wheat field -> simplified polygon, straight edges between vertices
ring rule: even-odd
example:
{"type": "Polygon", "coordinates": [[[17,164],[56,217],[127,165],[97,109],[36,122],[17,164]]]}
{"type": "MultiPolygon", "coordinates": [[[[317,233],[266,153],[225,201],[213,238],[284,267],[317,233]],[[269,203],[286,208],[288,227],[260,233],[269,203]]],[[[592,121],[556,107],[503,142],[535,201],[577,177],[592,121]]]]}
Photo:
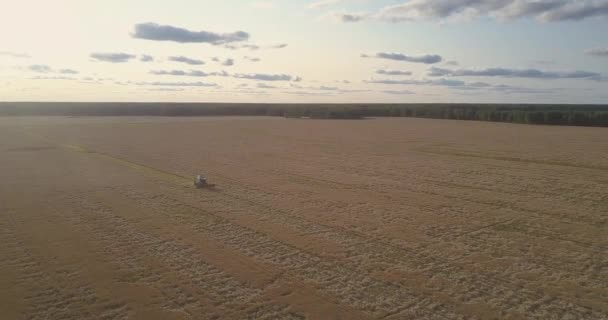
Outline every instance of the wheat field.
{"type": "Polygon", "coordinates": [[[498,123],[400,118],[357,120],[303,120],[257,117],[164,118],[160,117],[0,117],[0,301],[1,319],[608,319],[608,130],[601,128],[534,126],[498,123]],[[216,189],[196,189],[191,185],[196,174],[205,174],[216,189]]]}

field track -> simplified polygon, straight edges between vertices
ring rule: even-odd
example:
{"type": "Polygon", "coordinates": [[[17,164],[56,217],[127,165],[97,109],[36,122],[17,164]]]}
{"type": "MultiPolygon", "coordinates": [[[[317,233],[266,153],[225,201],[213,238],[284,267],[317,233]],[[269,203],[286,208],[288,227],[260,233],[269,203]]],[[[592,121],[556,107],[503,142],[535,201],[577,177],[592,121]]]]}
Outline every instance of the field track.
{"type": "Polygon", "coordinates": [[[379,119],[355,121],[293,120],[274,118],[160,118],[146,117],[66,118],[0,118],[0,308],[7,319],[608,319],[608,132],[606,128],[555,127],[421,119],[379,119]],[[192,185],[193,177],[201,172],[219,186],[214,190],[197,190],[192,185]]]}

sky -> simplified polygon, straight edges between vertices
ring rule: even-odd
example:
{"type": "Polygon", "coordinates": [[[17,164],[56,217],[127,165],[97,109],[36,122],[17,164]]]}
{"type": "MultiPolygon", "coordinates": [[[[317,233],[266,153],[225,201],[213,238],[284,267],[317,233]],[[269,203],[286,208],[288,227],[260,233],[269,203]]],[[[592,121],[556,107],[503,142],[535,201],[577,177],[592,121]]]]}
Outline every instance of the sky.
{"type": "Polygon", "coordinates": [[[256,102],[285,103],[405,103],[432,102],[503,103],[608,103],[608,0],[259,0],[232,0],[214,1],[192,0],[153,1],[149,0],[0,0],[0,101],[256,102]]]}

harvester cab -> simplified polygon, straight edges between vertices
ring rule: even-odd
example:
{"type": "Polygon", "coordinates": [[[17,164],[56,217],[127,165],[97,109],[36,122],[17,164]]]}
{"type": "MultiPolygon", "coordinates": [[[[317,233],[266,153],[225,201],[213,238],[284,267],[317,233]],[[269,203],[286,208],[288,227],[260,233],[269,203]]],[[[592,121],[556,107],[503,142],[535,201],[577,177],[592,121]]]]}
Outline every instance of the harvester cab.
{"type": "Polygon", "coordinates": [[[201,175],[197,175],[195,179],[194,184],[197,188],[202,188],[206,187],[208,183],[207,184],[207,180],[205,177],[201,175]]]}
{"type": "Polygon", "coordinates": [[[195,186],[200,189],[203,188],[212,188],[216,185],[214,184],[209,184],[206,178],[202,175],[197,175],[194,182],[194,186],[195,186]]]}

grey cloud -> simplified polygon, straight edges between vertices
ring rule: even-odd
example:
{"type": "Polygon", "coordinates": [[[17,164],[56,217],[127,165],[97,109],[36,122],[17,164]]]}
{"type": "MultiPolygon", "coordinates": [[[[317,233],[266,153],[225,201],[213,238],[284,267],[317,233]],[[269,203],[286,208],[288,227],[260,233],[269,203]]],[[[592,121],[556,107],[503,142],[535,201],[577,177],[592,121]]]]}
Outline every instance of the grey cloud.
{"type": "Polygon", "coordinates": [[[137,82],[136,85],[141,86],[156,86],[177,87],[214,87],[218,85],[214,83],[194,82],[137,82]]]}
{"type": "Polygon", "coordinates": [[[135,25],[135,30],[131,37],[141,39],[159,41],[170,41],[182,43],[208,43],[214,45],[220,45],[235,42],[245,41],[249,39],[249,33],[242,31],[238,31],[230,33],[217,33],[206,31],[192,31],[182,28],[166,25],[160,25],[156,23],[144,23],[135,25]]]}
{"type": "Polygon", "coordinates": [[[451,76],[455,77],[464,76],[504,77],[511,78],[525,78],[548,79],[582,79],[599,80],[603,77],[599,73],[586,71],[545,71],[537,69],[519,69],[497,68],[490,68],[477,70],[463,69],[459,69],[455,70],[442,68],[432,67],[427,75],[435,77],[451,76]]]}
{"type": "Polygon", "coordinates": [[[244,49],[248,49],[253,51],[261,49],[260,48],[260,46],[253,44],[243,44],[239,45],[235,44],[228,44],[224,45],[224,48],[233,50],[244,49]]]}
{"type": "Polygon", "coordinates": [[[182,88],[151,88],[146,90],[151,91],[156,91],[167,92],[184,91],[184,89],[182,88]]]}
{"type": "Polygon", "coordinates": [[[265,84],[266,83],[258,83],[257,86],[258,88],[265,89],[274,89],[278,88],[278,87],[265,84]]]}
{"type": "Polygon", "coordinates": [[[608,48],[597,48],[593,49],[589,49],[584,52],[588,55],[604,57],[608,57],[608,48]]]}
{"type": "Polygon", "coordinates": [[[284,48],[288,46],[288,44],[282,43],[284,44],[279,44],[270,46],[267,48],[274,49],[280,49],[284,48]]]}
{"type": "Polygon", "coordinates": [[[431,80],[404,80],[382,79],[378,79],[363,81],[369,83],[379,84],[398,85],[429,85],[440,86],[455,87],[464,86],[467,84],[463,81],[459,80],[446,79],[442,78],[443,79],[431,80]]]}
{"type": "Polygon", "coordinates": [[[407,90],[384,90],[383,93],[397,95],[409,95],[414,94],[414,92],[407,90]]]}
{"type": "Polygon", "coordinates": [[[56,70],[51,67],[47,65],[37,64],[33,65],[31,65],[27,67],[28,70],[34,72],[38,73],[42,73],[49,74],[47,73],[66,74],[78,74],[79,72],[75,70],[71,69],[62,69],[56,70]]]}
{"type": "Polygon", "coordinates": [[[139,60],[142,62],[150,62],[154,61],[154,57],[150,55],[147,55],[143,54],[145,55],[141,55],[139,60]]]}
{"type": "Polygon", "coordinates": [[[387,75],[400,76],[407,76],[412,75],[412,72],[408,71],[394,70],[385,70],[381,69],[376,71],[377,74],[387,75]]]}
{"type": "Polygon", "coordinates": [[[320,87],[311,87],[309,88],[315,90],[330,91],[335,91],[340,89],[336,87],[322,86],[318,86],[320,87]]]}
{"type": "Polygon", "coordinates": [[[460,64],[456,61],[452,60],[450,61],[446,61],[444,64],[446,65],[453,66],[457,66],[460,64]]]}
{"type": "Polygon", "coordinates": [[[193,70],[189,71],[177,70],[154,70],[149,72],[154,75],[186,76],[199,77],[217,76],[220,77],[232,77],[238,79],[242,79],[264,81],[292,81],[296,82],[301,81],[301,78],[285,74],[242,74],[244,73],[231,74],[225,71],[217,72],[206,73],[202,71],[193,70]]]}
{"type": "Polygon", "coordinates": [[[260,47],[258,45],[250,44],[245,44],[240,47],[245,48],[252,50],[258,50],[260,47]]]}
{"type": "Polygon", "coordinates": [[[229,58],[229,59],[224,60],[221,64],[225,66],[233,66],[234,64],[234,60],[229,58]]]}
{"type": "Polygon", "coordinates": [[[439,55],[433,55],[413,56],[409,56],[404,54],[398,53],[391,53],[379,52],[374,55],[370,56],[371,55],[362,54],[361,57],[368,58],[375,58],[392,60],[399,61],[403,61],[417,63],[432,64],[437,63],[442,61],[442,57],[439,55]]]}
{"type": "Polygon", "coordinates": [[[571,20],[581,20],[594,17],[608,17],[608,0],[578,0],[574,1],[562,0],[437,0],[411,0],[400,4],[384,7],[373,16],[377,19],[393,22],[412,21],[426,19],[445,19],[455,16],[464,15],[472,17],[480,17],[485,16],[505,20],[509,20],[530,17],[549,22],[571,20]]]}
{"type": "MultiPolygon", "coordinates": [[[[316,86],[303,86],[291,83],[290,87],[297,89],[304,90],[308,90],[319,91],[334,94],[342,94],[347,93],[362,92],[366,92],[370,90],[355,90],[343,89],[338,87],[324,86],[326,85],[316,86]]],[[[309,92],[313,92],[311,91],[306,91],[309,92]]]]}
{"type": "Polygon", "coordinates": [[[206,72],[195,70],[186,71],[182,70],[152,70],[149,74],[158,75],[183,76],[196,77],[204,77],[215,76],[226,77],[230,76],[226,71],[206,73],[206,72]]]}
{"type": "Polygon", "coordinates": [[[69,81],[74,80],[78,80],[72,77],[60,76],[37,76],[29,79],[36,80],[67,80],[69,81]]]}
{"type": "Polygon", "coordinates": [[[27,54],[23,53],[19,53],[7,51],[0,51],[0,56],[6,56],[16,58],[29,58],[31,57],[27,54]]]}
{"type": "Polygon", "coordinates": [[[262,81],[299,81],[302,79],[300,78],[285,74],[234,74],[233,77],[241,79],[257,80],[262,81]]]}
{"type": "Polygon", "coordinates": [[[253,57],[245,56],[244,59],[245,59],[252,62],[257,62],[261,61],[261,59],[257,57],[253,57]]]}
{"type": "Polygon", "coordinates": [[[58,73],[65,74],[78,74],[79,72],[75,70],[71,69],[62,69],[58,71],[58,73]]]}
{"type": "MultiPolygon", "coordinates": [[[[539,89],[518,87],[500,84],[496,85],[483,82],[475,82],[469,83],[459,80],[447,79],[441,78],[443,79],[431,80],[398,80],[386,79],[365,81],[363,82],[377,84],[400,85],[425,85],[445,87],[452,89],[461,91],[484,90],[506,93],[527,93],[525,94],[546,93],[555,89],[539,89]]],[[[391,89],[386,91],[392,91],[391,89]]]]}
{"type": "Polygon", "coordinates": [[[196,59],[189,58],[184,56],[172,56],[168,58],[170,61],[184,63],[191,65],[203,65],[204,63],[204,61],[196,59]]]}
{"type": "Polygon", "coordinates": [[[104,62],[117,63],[124,63],[129,61],[132,59],[136,58],[136,56],[131,54],[123,53],[93,53],[89,56],[96,60],[104,62]]]}
{"type": "Polygon", "coordinates": [[[364,20],[367,16],[363,14],[353,13],[335,13],[334,16],[335,16],[343,22],[358,22],[364,20]]]}
{"type": "Polygon", "coordinates": [[[563,91],[565,89],[555,88],[548,88],[544,89],[544,88],[539,89],[535,88],[529,88],[519,87],[504,85],[496,85],[489,88],[493,91],[508,94],[539,94],[554,93],[559,91],[563,91]]]}
{"type": "Polygon", "coordinates": [[[577,1],[561,1],[565,4],[555,9],[544,12],[540,15],[540,19],[546,21],[582,20],[593,17],[604,17],[608,16],[608,1],[604,0],[582,0],[577,1]]]}
{"type": "Polygon", "coordinates": [[[523,1],[511,1],[511,3],[505,3],[509,1],[502,1],[507,6],[498,14],[502,17],[508,19],[515,19],[524,17],[542,15],[552,11],[561,7],[567,2],[563,0],[537,1],[523,1]]]}
{"type": "Polygon", "coordinates": [[[149,74],[158,75],[162,75],[181,76],[185,76],[202,77],[206,77],[209,75],[208,74],[201,71],[189,71],[189,72],[181,70],[153,70],[149,72],[151,73],[149,74]]]}
{"type": "Polygon", "coordinates": [[[33,72],[44,73],[48,73],[53,72],[52,68],[50,66],[46,65],[30,65],[28,68],[29,70],[33,72]]]}
{"type": "Polygon", "coordinates": [[[261,49],[280,49],[284,48],[288,46],[287,44],[279,44],[275,45],[261,46],[253,44],[227,44],[223,46],[225,48],[233,50],[244,49],[248,49],[253,51],[261,49]]]}

